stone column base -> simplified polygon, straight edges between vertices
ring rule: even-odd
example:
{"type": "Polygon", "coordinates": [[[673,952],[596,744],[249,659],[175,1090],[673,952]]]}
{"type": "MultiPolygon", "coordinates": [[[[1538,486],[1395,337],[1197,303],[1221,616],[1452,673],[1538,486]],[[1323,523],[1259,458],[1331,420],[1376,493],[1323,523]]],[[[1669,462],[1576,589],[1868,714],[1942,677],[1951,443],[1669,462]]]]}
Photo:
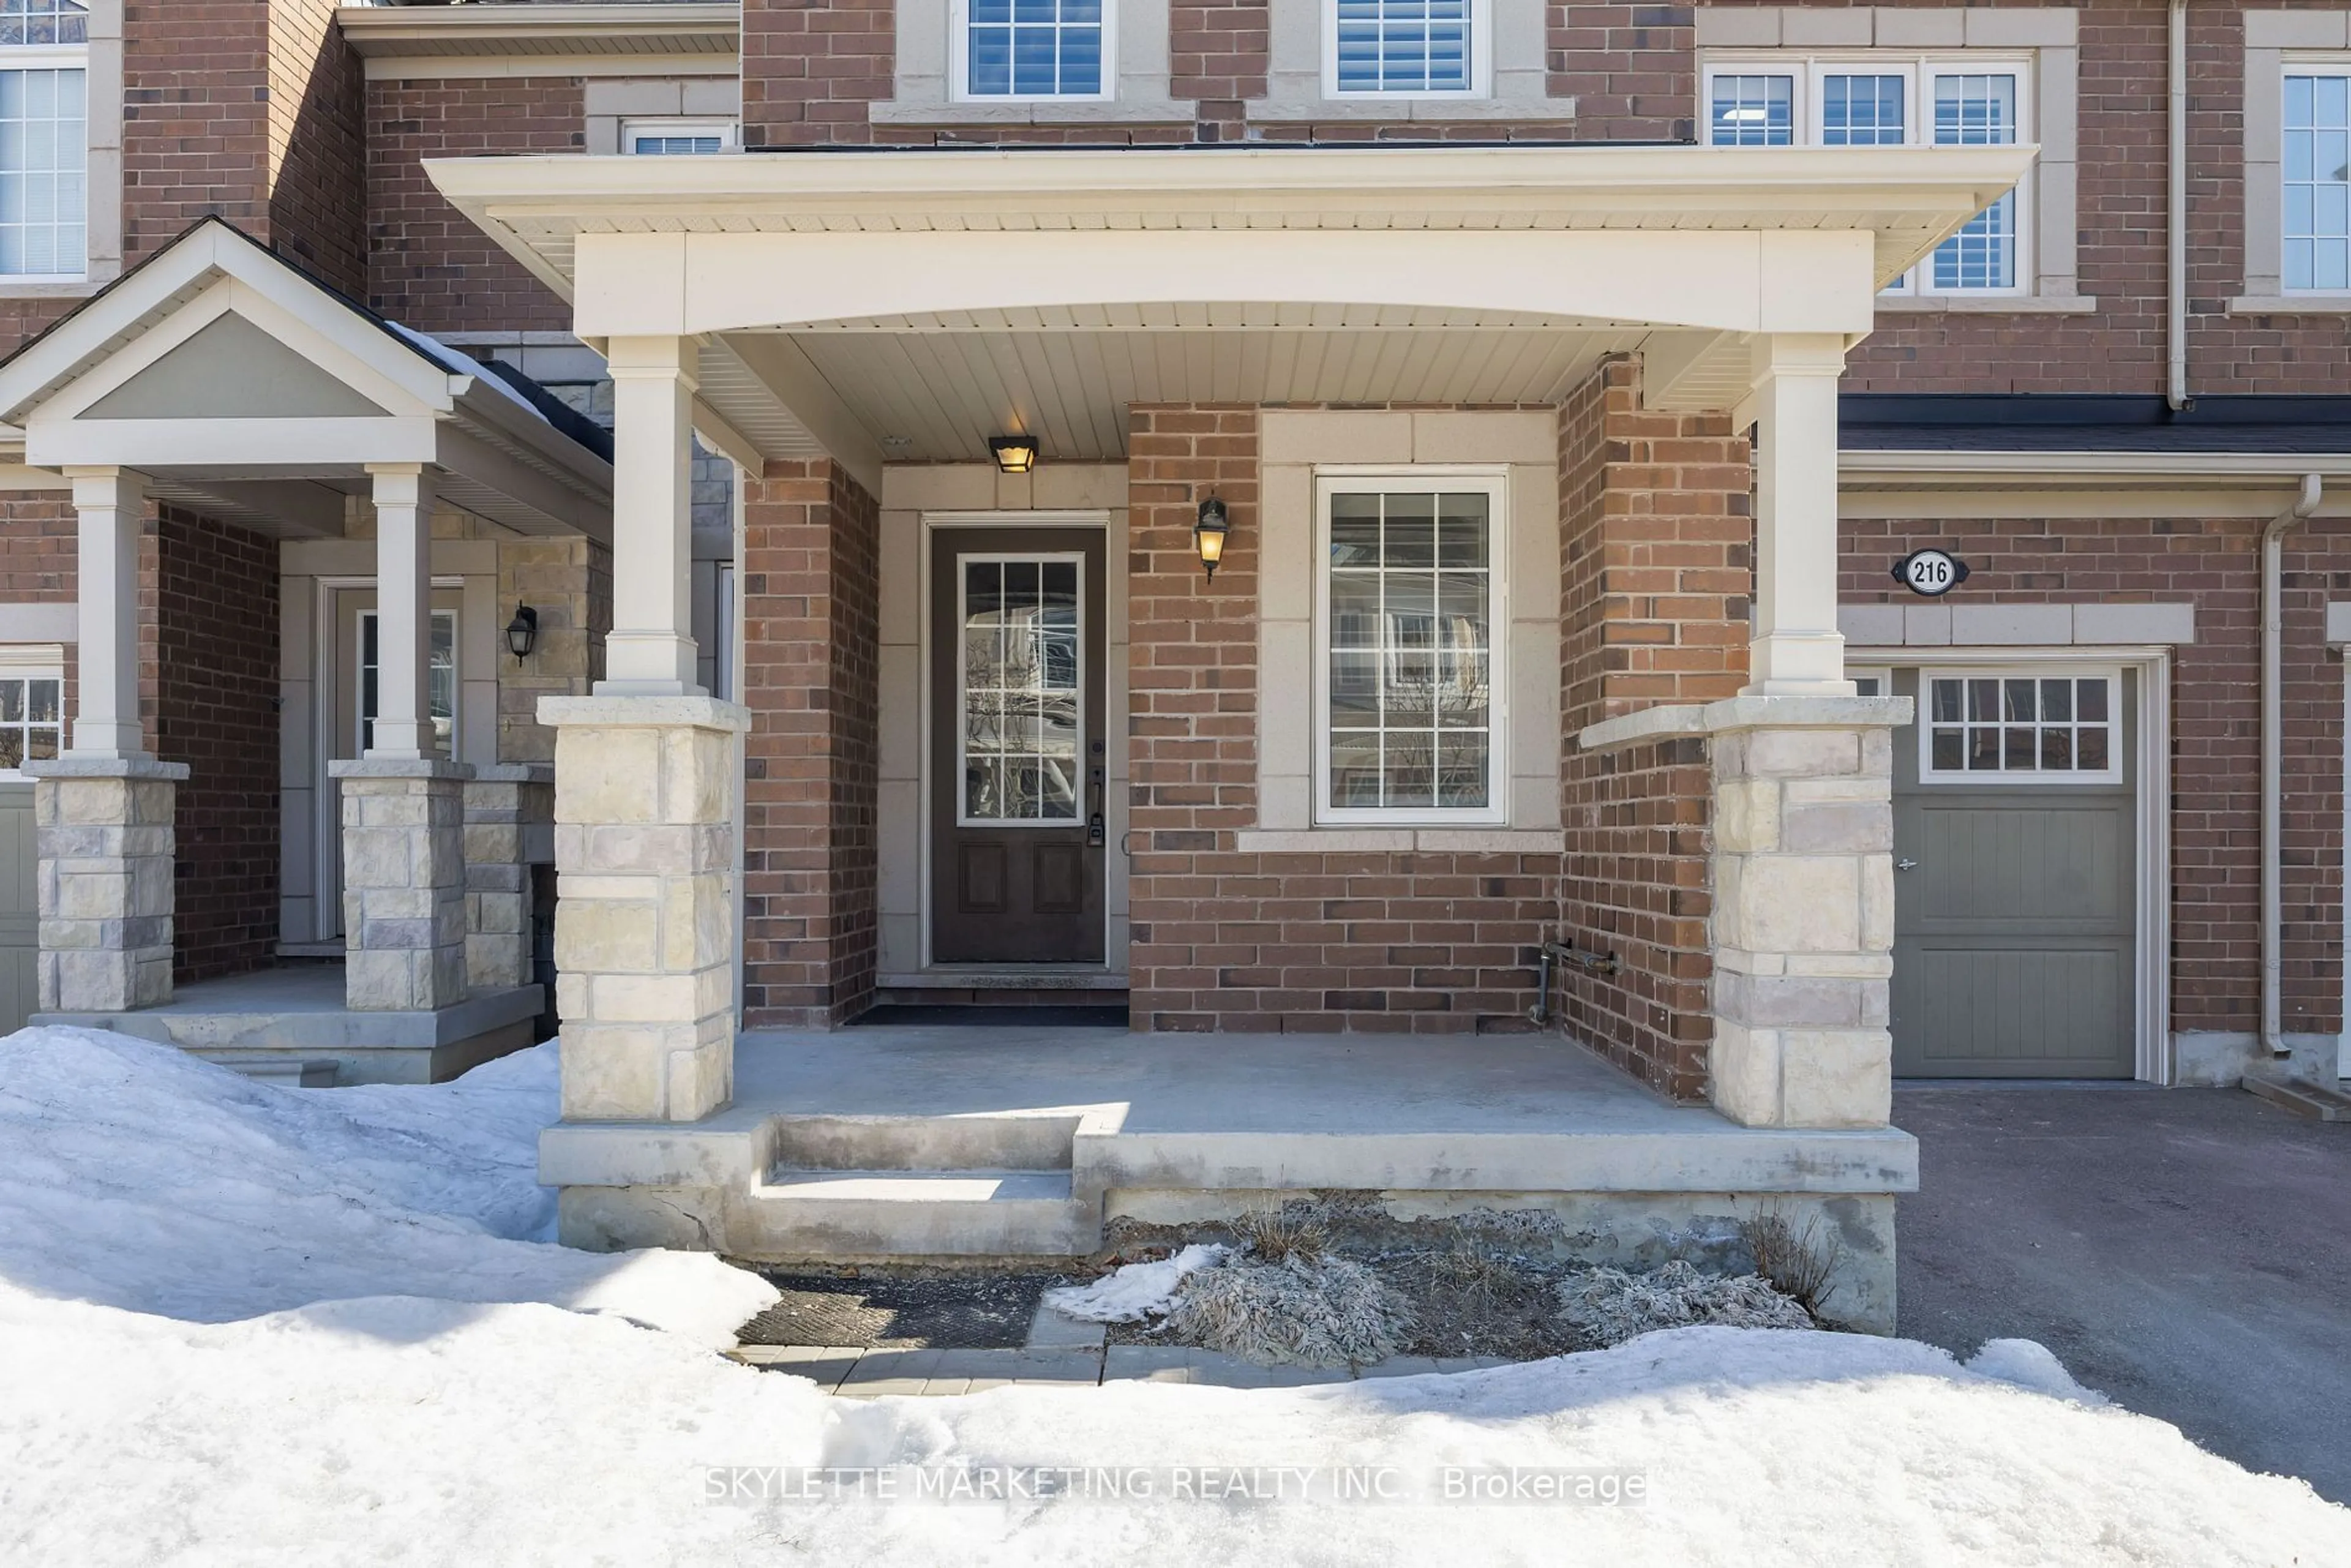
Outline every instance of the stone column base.
{"type": "Polygon", "coordinates": [[[172,1000],[174,929],[175,785],[189,777],[189,767],[149,758],[68,758],[26,764],[24,771],[35,778],[39,949],[37,984],[40,1010],[111,1012],[159,1006],[172,1000]]]}
{"type": "Polygon", "coordinates": [[[736,1012],[735,803],[740,778],[736,737],[749,727],[747,710],[705,696],[590,696],[542,698],[538,717],[557,731],[556,810],[558,1009],[561,1023],[561,1111],[565,1120],[696,1121],[726,1104],[731,1096],[736,1012]]]}
{"type": "Polygon", "coordinates": [[[473,769],[445,761],[366,758],[330,762],[329,775],[340,781],[346,954],[346,1006],[352,1010],[432,1010],[455,1004],[466,998],[466,903],[463,842],[464,789],[473,769]]]}
{"type": "Polygon", "coordinates": [[[529,984],[532,977],[532,865],[552,861],[553,768],[549,763],[477,766],[464,789],[463,848],[467,918],[465,946],[467,983],[476,991],[529,984]]]}

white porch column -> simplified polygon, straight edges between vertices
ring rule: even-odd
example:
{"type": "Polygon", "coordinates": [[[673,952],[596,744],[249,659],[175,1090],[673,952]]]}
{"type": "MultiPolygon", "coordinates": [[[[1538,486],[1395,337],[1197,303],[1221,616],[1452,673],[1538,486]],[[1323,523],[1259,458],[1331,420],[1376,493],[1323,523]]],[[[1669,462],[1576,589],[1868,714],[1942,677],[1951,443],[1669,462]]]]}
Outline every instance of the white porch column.
{"type": "Polygon", "coordinates": [[[601,695],[684,695],[699,694],[690,608],[690,471],[693,398],[697,386],[698,350],[692,339],[674,337],[613,337],[608,341],[608,367],[614,383],[614,628],[606,637],[606,678],[594,688],[601,695]]]}
{"type": "Polygon", "coordinates": [[[421,465],[371,465],[378,529],[378,700],[371,741],[363,758],[332,762],[329,772],[340,781],[346,940],[346,1007],[354,1011],[432,1011],[461,1002],[468,996],[465,878],[463,852],[464,789],[472,769],[437,756],[428,700],[432,483],[421,465]]]}
{"type": "Polygon", "coordinates": [[[138,699],[138,549],[146,506],[143,478],[120,467],[68,468],[78,516],[78,682],[69,745],[60,758],[27,764],[35,789],[39,931],[38,1003],[43,1013],[69,1016],[122,1011],[170,1002],[174,936],[175,786],[190,773],[186,765],[158,761],[144,750],[138,699]]]}
{"type": "Polygon", "coordinates": [[[119,467],[68,469],[78,515],[78,695],[68,755],[89,758],[132,758],[145,756],[139,710],[137,629],[138,556],[145,498],[143,476],[119,467]]]}
{"type": "Polygon", "coordinates": [[[418,759],[434,756],[427,683],[431,590],[430,556],[432,484],[422,465],[370,465],[377,522],[378,628],[378,703],[369,758],[418,759]]]}
{"type": "Polygon", "coordinates": [[[1750,401],[1757,421],[1755,587],[1747,694],[1757,695],[1853,695],[1855,688],[1844,674],[1842,636],[1837,629],[1837,386],[1844,367],[1845,340],[1833,334],[1777,334],[1755,341],[1750,401]]]}

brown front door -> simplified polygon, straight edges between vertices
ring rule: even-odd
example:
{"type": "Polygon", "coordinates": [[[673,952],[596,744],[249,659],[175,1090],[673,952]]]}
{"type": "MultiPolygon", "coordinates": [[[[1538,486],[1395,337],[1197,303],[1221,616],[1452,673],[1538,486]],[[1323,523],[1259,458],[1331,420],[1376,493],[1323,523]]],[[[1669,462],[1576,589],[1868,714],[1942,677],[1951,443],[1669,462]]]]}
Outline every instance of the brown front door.
{"type": "Polygon", "coordinates": [[[938,963],[1102,963],[1104,955],[1103,536],[1098,528],[937,528],[931,549],[931,693],[932,959],[938,963]]]}

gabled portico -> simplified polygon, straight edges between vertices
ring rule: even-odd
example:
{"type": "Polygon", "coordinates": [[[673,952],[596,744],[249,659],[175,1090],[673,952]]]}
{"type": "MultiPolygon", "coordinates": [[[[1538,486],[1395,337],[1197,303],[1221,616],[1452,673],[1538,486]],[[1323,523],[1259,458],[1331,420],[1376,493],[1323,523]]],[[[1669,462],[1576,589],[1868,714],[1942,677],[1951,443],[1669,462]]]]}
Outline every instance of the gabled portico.
{"type": "MultiPolygon", "coordinates": [[[[475,362],[374,317],[301,274],[226,224],[205,221],[111,286],[0,368],[0,405],[24,433],[24,465],[66,476],[79,517],[78,697],[63,756],[36,766],[43,870],[40,1005],[48,1018],[94,1020],[208,1049],[281,1050],[357,1062],[353,1052],[420,1052],[443,1065],[523,1040],[542,1003],[527,965],[525,832],[514,827],[517,798],[545,788],[544,768],[511,767],[476,746],[465,759],[432,695],[436,513],[462,512],[501,537],[606,537],[611,469],[588,432],[475,362]],[[314,843],[340,857],[344,1012],[375,1021],[326,1020],[308,986],[299,1003],[277,1009],[247,981],[232,1006],[173,1006],[172,791],[189,768],[155,759],[141,716],[140,539],[156,501],[289,545],[361,540],[369,636],[355,743],[346,751],[339,694],[320,694],[318,714],[286,703],[288,860],[308,864],[314,843]],[[340,800],[340,830],[308,815],[319,796],[340,800]],[[466,852],[469,799],[486,831],[466,852]]],[[[287,610],[297,651],[311,635],[310,605],[287,610]]],[[[298,662],[287,669],[288,693],[311,693],[314,672],[298,662]]]]}

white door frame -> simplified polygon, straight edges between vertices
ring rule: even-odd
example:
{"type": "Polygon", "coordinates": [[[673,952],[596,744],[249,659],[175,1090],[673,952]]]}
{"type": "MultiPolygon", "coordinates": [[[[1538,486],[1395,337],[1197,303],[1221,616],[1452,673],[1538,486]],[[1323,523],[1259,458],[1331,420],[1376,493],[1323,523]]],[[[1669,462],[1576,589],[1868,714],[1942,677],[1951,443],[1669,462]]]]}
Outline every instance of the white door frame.
{"type": "Polygon", "coordinates": [[[1848,648],[1845,658],[1848,668],[1927,668],[2040,664],[2119,664],[2137,677],[2135,873],[2135,1078],[2167,1086],[2175,1077],[2169,1030],[2170,825],[2172,792],[2169,765],[2171,647],[2160,645],[2114,646],[2085,644],[2050,647],[1938,647],[1848,648]]]}
{"type": "MultiPolygon", "coordinates": [[[[1109,856],[1123,853],[1127,804],[1112,781],[1123,772],[1127,732],[1125,711],[1113,712],[1113,696],[1127,688],[1107,667],[1112,643],[1113,580],[1124,568],[1115,558],[1109,509],[1050,511],[944,511],[921,514],[917,573],[918,742],[916,755],[919,840],[917,899],[920,965],[925,972],[937,968],[933,954],[932,735],[933,700],[931,675],[934,590],[931,565],[936,532],[1002,528],[1067,528],[1097,530],[1103,538],[1102,636],[1106,667],[1101,674],[1103,705],[1105,852],[1103,901],[1104,972],[1125,973],[1127,957],[1116,939],[1119,926],[1113,916],[1109,856]]],[[[1052,966],[1057,969],[1092,969],[1087,966],[1052,966]]],[[[945,973],[973,966],[948,966],[945,973]]]]}

